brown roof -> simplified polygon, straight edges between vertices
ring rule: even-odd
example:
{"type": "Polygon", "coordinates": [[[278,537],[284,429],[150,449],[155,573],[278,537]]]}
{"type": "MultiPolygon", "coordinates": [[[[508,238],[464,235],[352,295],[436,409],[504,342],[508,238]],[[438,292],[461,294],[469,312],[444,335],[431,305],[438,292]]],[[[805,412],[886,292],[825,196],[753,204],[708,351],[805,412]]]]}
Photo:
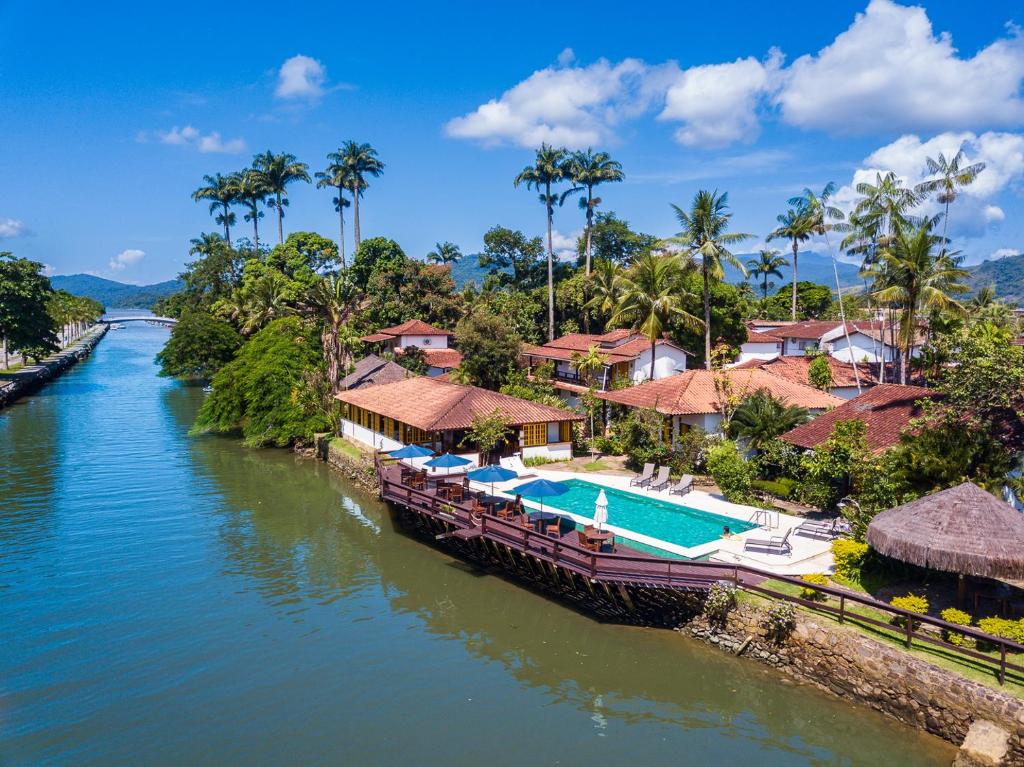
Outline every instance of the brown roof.
{"type": "Polygon", "coordinates": [[[1002,579],[1024,579],[1024,514],[969,481],[955,487],[943,490],[877,514],[868,526],[867,541],[872,547],[884,555],[923,567],[975,576],[1002,579]]]}
{"type": "Polygon", "coordinates": [[[808,320],[782,326],[772,331],[773,335],[783,338],[812,339],[818,340],[826,333],[843,325],[838,321],[808,320]]]}
{"type": "Polygon", "coordinates": [[[395,382],[413,376],[411,372],[394,362],[370,354],[356,362],[353,371],[340,381],[340,388],[350,390],[371,386],[395,382]]]}
{"type": "MultiPolygon", "coordinates": [[[[423,352],[425,361],[428,366],[438,368],[442,370],[450,370],[458,366],[462,360],[462,355],[458,350],[449,348],[433,348],[417,347],[423,352]]],[[[404,349],[396,349],[396,354],[402,354],[404,349]]]]}
{"type": "Polygon", "coordinates": [[[748,328],[747,331],[747,343],[771,343],[782,344],[782,338],[769,332],[762,332],[748,328]]]}
{"type": "Polygon", "coordinates": [[[439,329],[419,319],[413,319],[392,327],[382,329],[375,333],[364,337],[360,340],[367,342],[375,342],[386,341],[404,335],[429,335],[452,336],[453,334],[447,330],[439,329]]]}
{"type": "Polygon", "coordinates": [[[822,444],[830,435],[835,424],[840,421],[863,420],[867,427],[865,438],[869,448],[878,453],[898,443],[901,435],[912,419],[922,416],[921,408],[915,403],[919,400],[936,396],[936,392],[922,387],[893,384],[880,384],[807,423],[797,427],[780,438],[802,448],[810,449],[822,444]]]}
{"type": "MultiPolygon", "coordinates": [[[[603,334],[572,333],[555,339],[540,346],[525,346],[522,354],[558,360],[570,360],[574,352],[585,353],[592,347],[596,347],[600,353],[607,357],[609,364],[634,360],[651,346],[650,341],[639,333],[625,329],[616,329],[603,334]]],[[[666,345],[688,352],[667,339],[658,339],[655,345],[666,345]]]]}
{"type": "Polygon", "coordinates": [[[475,416],[488,415],[496,409],[502,412],[510,425],[529,423],[581,420],[582,416],[570,411],[533,402],[472,386],[463,385],[428,377],[419,376],[396,382],[354,391],[343,391],[335,395],[338,400],[427,431],[440,431],[470,428],[475,416]]]}
{"type": "Polygon", "coordinates": [[[734,395],[742,397],[764,388],[774,396],[784,400],[789,404],[817,410],[822,410],[839,405],[844,401],[829,393],[770,374],[758,368],[740,370],[734,368],[717,373],[702,369],[685,371],[672,376],[619,390],[595,393],[598,398],[633,407],[652,408],[666,415],[705,414],[719,412],[719,397],[715,388],[715,375],[724,375],[731,382],[734,395]]]}
{"type": "MultiPolygon", "coordinates": [[[[795,382],[810,386],[809,373],[810,365],[814,357],[805,356],[783,356],[768,360],[752,359],[738,365],[731,369],[742,369],[759,368],[773,374],[795,382]]],[[[857,364],[857,377],[851,363],[843,362],[828,355],[824,355],[832,372],[833,387],[856,387],[858,375],[862,388],[876,384],[877,380],[870,367],[861,363],[857,364]]]]}

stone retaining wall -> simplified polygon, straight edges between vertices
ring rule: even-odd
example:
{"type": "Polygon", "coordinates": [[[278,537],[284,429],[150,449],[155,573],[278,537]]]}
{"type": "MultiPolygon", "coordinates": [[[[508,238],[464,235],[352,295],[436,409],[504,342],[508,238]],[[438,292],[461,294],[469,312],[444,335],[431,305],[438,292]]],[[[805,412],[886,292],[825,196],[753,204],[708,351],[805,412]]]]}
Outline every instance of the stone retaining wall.
{"type": "Polygon", "coordinates": [[[798,613],[796,629],[782,644],[770,639],[764,625],[764,609],[742,602],[730,615],[722,630],[711,626],[703,615],[680,627],[680,632],[713,644],[735,654],[743,646],[743,654],[846,699],[865,704],[905,723],[925,730],[957,745],[962,743],[972,722],[988,719],[1009,733],[1009,764],[1024,764],[1024,701],[1011,695],[967,679],[889,645],[875,641],[852,629],[837,625],[821,625],[798,613]]]}
{"type": "Polygon", "coordinates": [[[333,439],[342,439],[329,435],[316,435],[315,439],[317,456],[339,471],[347,478],[364,489],[373,493],[379,490],[375,471],[372,459],[365,454],[357,460],[345,453],[332,443],[333,439]]]}
{"type": "Polygon", "coordinates": [[[33,365],[27,365],[13,373],[7,374],[0,371],[0,397],[0,408],[6,407],[21,397],[36,390],[81,360],[88,356],[109,329],[109,325],[101,322],[87,331],[83,336],[63,350],[52,355],[33,365]]]}

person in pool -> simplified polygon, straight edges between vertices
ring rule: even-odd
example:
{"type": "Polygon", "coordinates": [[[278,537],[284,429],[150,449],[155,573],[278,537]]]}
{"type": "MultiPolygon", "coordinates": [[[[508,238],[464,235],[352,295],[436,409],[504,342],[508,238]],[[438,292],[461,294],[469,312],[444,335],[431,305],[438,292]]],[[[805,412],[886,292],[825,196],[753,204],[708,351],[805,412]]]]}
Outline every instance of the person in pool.
{"type": "Polygon", "coordinates": [[[723,532],[721,537],[727,539],[731,538],[732,534],[730,529],[728,525],[723,526],[723,532]]]}

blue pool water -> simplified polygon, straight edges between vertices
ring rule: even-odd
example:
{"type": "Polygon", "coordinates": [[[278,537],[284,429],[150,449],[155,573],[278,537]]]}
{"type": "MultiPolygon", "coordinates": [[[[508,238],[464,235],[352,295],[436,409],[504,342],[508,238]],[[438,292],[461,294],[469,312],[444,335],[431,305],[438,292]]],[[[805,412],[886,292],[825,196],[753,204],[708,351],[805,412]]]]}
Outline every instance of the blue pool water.
{"type": "MultiPolygon", "coordinates": [[[[756,528],[755,524],[733,518],[674,504],[650,496],[604,487],[608,502],[608,523],[612,525],[685,547],[692,547],[718,539],[727,525],[735,534],[756,528]]],[[[601,486],[583,480],[571,479],[561,483],[570,488],[568,493],[544,500],[546,505],[584,517],[592,517],[601,486]]]]}

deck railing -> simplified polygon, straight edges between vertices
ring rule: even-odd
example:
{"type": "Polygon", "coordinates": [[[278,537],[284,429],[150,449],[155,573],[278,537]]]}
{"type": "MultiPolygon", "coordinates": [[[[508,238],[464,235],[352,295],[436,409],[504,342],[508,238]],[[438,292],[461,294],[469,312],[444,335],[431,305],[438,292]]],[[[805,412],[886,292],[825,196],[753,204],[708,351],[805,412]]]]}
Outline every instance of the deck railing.
{"type": "Polygon", "coordinates": [[[564,539],[553,538],[522,524],[487,514],[475,518],[470,503],[447,501],[425,490],[414,489],[394,479],[378,455],[375,464],[383,497],[432,514],[436,518],[462,528],[478,528],[480,536],[541,558],[596,581],[628,582],[663,588],[706,588],[717,582],[727,582],[742,590],[800,605],[836,617],[839,623],[853,621],[889,631],[899,630],[908,649],[915,640],[991,667],[1002,686],[1008,670],[1024,676],[1024,664],[1009,661],[1007,655],[1024,653],[1024,645],[966,626],[951,623],[936,617],[912,612],[859,593],[835,587],[814,584],[797,577],[777,574],[739,563],[731,564],[686,560],[589,550],[564,539]],[[837,601],[837,605],[793,595],[762,585],[765,579],[785,583],[837,601]],[[955,645],[942,638],[945,634],[957,634],[974,639],[978,643],[998,648],[999,656],[995,657],[962,645],[955,645]],[[851,603],[884,613],[889,619],[884,621],[849,609],[851,603]]]}

